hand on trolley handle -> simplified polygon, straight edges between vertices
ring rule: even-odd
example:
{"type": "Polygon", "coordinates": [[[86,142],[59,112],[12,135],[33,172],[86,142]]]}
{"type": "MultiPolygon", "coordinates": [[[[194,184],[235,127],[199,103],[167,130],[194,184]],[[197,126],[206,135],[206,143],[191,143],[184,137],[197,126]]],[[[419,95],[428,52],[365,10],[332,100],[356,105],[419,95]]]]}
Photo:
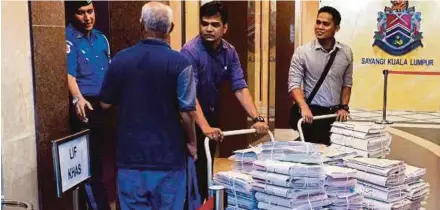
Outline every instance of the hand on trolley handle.
{"type": "MultiPolygon", "coordinates": [[[[300,139],[303,143],[305,140],[303,132],[302,125],[305,121],[304,117],[303,119],[302,117],[300,120],[299,118],[297,125],[298,131],[300,138],[300,139]]],[[[337,113],[338,114],[332,114],[324,115],[314,116],[313,115],[312,120],[318,120],[339,117],[340,119],[341,115],[337,113]]],[[[344,117],[347,119],[351,119],[347,111],[347,115],[343,116],[344,117]]]]}

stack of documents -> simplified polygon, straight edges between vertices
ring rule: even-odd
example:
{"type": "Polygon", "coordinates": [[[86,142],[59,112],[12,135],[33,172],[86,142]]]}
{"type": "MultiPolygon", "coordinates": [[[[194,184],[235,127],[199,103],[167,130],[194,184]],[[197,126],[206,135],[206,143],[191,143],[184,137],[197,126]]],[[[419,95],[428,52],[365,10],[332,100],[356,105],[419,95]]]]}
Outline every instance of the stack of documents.
{"type": "Polygon", "coordinates": [[[408,184],[407,193],[407,199],[412,202],[411,203],[411,209],[420,209],[423,205],[423,204],[428,197],[430,189],[430,185],[421,179],[423,178],[423,177],[426,173],[426,169],[413,166],[407,164],[406,167],[405,175],[406,175],[405,183],[408,184]]]}
{"type": "Polygon", "coordinates": [[[340,166],[344,166],[343,159],[345,158],[349,158],[362,157],[359,155],[357,155],[357,152],[352,150],[338,149],[338,147],[340,147],[334,144],[330,146],[325,148],[323,151],[324,160],[324,164],[329,165],[340,166]],[[336,146],[336,150],[335,147],[335,145],[336,146]]]}
{"type": "Polygon", "coordinates": [[[227,203],[228,203],[227,209],[257,209],[257,201],[255,197],[255,192],[252,188],[253,180],[251,176],[246,174],[233,171],[225,171],[223,172],[218,172],[214,177],[214,183],[220,185],[224,186],[226,190],[227,203]]]}
{"type": "Polygon", "coordinates": [[[356,174],[358,181],[356,187],[356,191],[364,196],[364,204],[367,208],[380,209],[403,209],[408,208],[407,191],[408,186],[405,182],[405,176],[406,166],[404,161],[383,159],[367,158],[347,158],[344,162],[347,167],[358,170],[356,174]]]}
{"type": "Polygon", "coordinates": [[[235,171],[240,172],[248,174],[253,170],[253,162],[258,159],[259,159],[262,151],[262,146],[260,143],[260,145],[246,149],[238,150],[234,151],[234,153],[231,157],[227,158],[234,161],[234,162],[232,166],[234,172],[235,171]]]}
{"type": "Polygon", "coordinates": [[[353,169],[327,165],[325,165],[324,169],[326,173],[325,189],[329,199],[332,203],[329,207],[331,209],[358,209],[362,208],[363,202],[363,195],[354,191],[357,183],[356,175],[357,171],[353,169]]]}
{"type": "Polygon", "coordinates": [[[345,152],[355,152],[359,155],[363,157],[371,157],[375,158],[380,157],[384,157],[390,153],[391,135],[385,131],[385,127],[383,125],[379,125],[372,123],[350,122],[336,122],[332,124],[331,132],[331,136],[332,148],[335,149],[341,150],[345,152]]]}
{"type": "Polygon", "coordinates": [[[319,145],[305,142],[289,141],[291,142],[267,142],[263,144],[263,150],[260,160],[254,161],[254,170],[250,173],[254,181],[253,188],[256,192],[255,196],[258,201],[258,209],[278,209],[282,210],[287,209],[318,209],[324,206],[331,204],[325,191],[324,187],[326,175],[321,163],[323,159],[322,152],[323,147],[319,145]]]}
{"type": "Polygon", "coordinates": [[[294,141],[290,141],[280,142],[274,141],[276,142],[267,142],[262,145],[263,150],[261,154],[261,159],[268,160],[276,160],[281,161],[302,163],[317,164],[322,164],[324,160],[324,156],[322,154],[323,147],[320,145],[306,142],[294,141]]]}

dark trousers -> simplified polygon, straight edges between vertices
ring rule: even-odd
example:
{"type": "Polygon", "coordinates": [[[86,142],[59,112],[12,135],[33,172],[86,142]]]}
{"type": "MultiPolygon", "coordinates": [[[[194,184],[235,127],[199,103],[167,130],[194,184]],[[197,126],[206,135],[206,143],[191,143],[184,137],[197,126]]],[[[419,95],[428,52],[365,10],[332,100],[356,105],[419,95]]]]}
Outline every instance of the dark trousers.
{"type": "MultiPolygon", "coordinates": [[[[196,161],[196,169],[198,185],[202,204],[208,197],[208,181],[207,177],[208,173],[207,168],[207,160],[204,145],[204,141],[206,137],[203,133],[198,126],[196,126],[197,144],[197,152],[198,158],[196,161]]],[[[205,112],[205,116],[209,124],[213,127],[217,127],[217,121],[214,116],[214,114],[206,113],[205,112]]],[[[217,141],[210,141],[210,150],[212,161],[212,165],[214,162],[214,156],[216,151],[217,141]]]]}
{"type": "Polygon", "coordinates": [[[79,120],[75,112],[73,105],[71,105],[71,121],[72,131],[77,132],[86,129],[90,129],[89,138],[89,146],[91,178],[85,185],[83,189],[81,189],[82,195],[85,195],[85,198],[90,208],[94,210],[110,210],[109,200],[106,187],[104,183],[104,175],[103,166],[105,161],[110,161],[105,159],[106,158],[109,146],[115,142],[111,142],[115,138],[114,134],[113,119],[111,112],[101,109],[98,98],[94,97],[84,97],[91,103],[94,110],[89,110],[85,112],[88,119],[88,123],[84,123],[79,120]]]}
{"type": "MultiPolygon", "coordinates": [[[[334,121],[335,123],[336,118],[330,118],[328,119],[314,120],[312,124],[304,124],[302,125],[305,141],[308,142],[330,145],[330,133],[331,125],[334,121]]],[[[332,107],[324,107],[313,105],[311,105],[310,108],[312,112],[313,116],[325,115],[329,114],[333,114],[337,111],[332,107]]]]}

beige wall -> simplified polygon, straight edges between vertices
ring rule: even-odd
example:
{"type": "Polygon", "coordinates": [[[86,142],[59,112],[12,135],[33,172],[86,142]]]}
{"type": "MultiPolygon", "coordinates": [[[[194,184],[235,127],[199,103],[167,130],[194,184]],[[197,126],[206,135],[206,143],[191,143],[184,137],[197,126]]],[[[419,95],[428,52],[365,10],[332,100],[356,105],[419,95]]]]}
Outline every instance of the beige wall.
{"type": "Polygon", "coordinates": [[[185,34],[186,42],[192,39],[199,34],[199,14],[200,2],[198,1],[185,1],[185,34]]]}
{"type": "Polygon", "coordinates": [[[22,1],[3,1],[1,5],[2,15],[2,23],[1,74],[2,72],[1,83],[2,129],[1,135],[2,151],[2,164],[4,187],[4,195],[6,199],[10,199],[33,203],[34,209],[38,209],[37,163],[34,115],[34,110],[32,72],[32,67],[31,58],[28,2],[22,1]]]}
{"type": "Polygon", "coordinates": [[[313,30],[316,19],[317,13],[319,9],[319,1],[295,1],[295,14],[297,14],[295,17],[295,47],[302,45],[313,40],[315,37],[313,30]]]}
{"type": "Polygon", "coordinates": [[[182,4],[182,1],[170,1],[170,6],[173,12],[173,18],[174,28],[170,36],[170,44],[172,49],[176,50],[180,50],[182,45],[182,29],[181,18],[182,12],[181,8],[182,4]]]}

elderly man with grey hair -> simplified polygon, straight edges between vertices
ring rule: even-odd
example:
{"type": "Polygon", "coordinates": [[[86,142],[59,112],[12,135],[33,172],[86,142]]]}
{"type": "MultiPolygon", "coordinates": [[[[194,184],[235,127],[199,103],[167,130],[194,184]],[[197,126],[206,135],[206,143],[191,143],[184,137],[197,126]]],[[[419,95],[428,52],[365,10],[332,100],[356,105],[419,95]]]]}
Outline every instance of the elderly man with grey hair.
{"type": "Polygon", "coordinates": [[[172,12],[169,6],[157,2],[150,2],[143,6],[140,20],[143,26],[143,39],[134,46],[123,50],[114,57],[105,78],[100,95],[102,108],[109,108],[114,105],[118,106],[119,111],[117,145],[118,193],[120,204],[122,210],[135,209],[161,209],[180,210],[184,208],[186,181],[186,164],[188,153],[196,158],[196,151],[191,151],[187,146],[187,142],[195,142],[194,118],[196,107],[196,92],[192,67],[180,53],[171,49],[165,41],[172,29],[172,12]]]}

